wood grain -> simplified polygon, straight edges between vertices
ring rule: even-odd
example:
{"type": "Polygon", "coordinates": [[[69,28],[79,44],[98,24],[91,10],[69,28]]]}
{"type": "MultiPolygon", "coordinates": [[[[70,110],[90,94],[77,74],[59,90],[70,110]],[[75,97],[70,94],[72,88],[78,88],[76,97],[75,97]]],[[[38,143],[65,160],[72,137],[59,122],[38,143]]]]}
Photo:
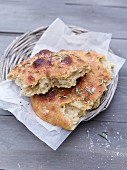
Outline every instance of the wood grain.
{"type": "MultiPolygon", "coordinates": [[[[0,6],[0,16],[1,18],[0,31],[15,32],[25,32],[33,29],[40,26],[44,25],[48,25],[52,23],[57,17],[61,18],[65,23],[84,27],[90,30],[106,32],[110,32],[113,33],[113,36],[119,38],[127,38],[127,12],[126,8],[116,8],[105,6],[93,5],[95,6],[89,5],[91,6],[79,5],[66,5],[67,1],[60,1],[56,0],[52,1],[50,0],[46,0],[40,1],[42,0],[34,1],[23,1],[19,0],[21,1],[1,1],[0,6]]],[[[98,3],[94,0],[94,4],[98,3]]],[[[114,3],[115,5],[115,1],[113,1],[114,3]]]]}
{"type": "Polygon", "coordinates": [[[26,128],[25,126],[20,123],[13,117],[9,117],[1,116],[0,123],[0,134],[1,138],[0,143],[0,168],[12,170],[18,170],[16,169],[27,170],[53,170],[58,169],[62,170],[67,169],[71,170],[74,169],[82,169],[80,170],[89,169],[87,170],[96,169],[111,169],[115,166],[119,169],[126,169],[127,157],[127,128],[124,123],[119,123],[113,122],[109,123],[101,122],[97,122],[91,121],[87,123],[83,123],[71,134],[57,151],[52,150],[42,142],[38,139],[30,132],[26,128]],[[107,132],[107,140],[97,134],[102,134],[102,132],[107,132]]]}

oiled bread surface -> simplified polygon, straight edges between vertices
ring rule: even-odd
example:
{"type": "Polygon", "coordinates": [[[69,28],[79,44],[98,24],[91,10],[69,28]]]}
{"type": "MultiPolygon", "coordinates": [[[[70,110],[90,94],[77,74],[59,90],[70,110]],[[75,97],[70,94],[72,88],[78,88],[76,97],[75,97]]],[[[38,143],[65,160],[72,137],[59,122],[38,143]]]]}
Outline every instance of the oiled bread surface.
{"type": "Polygon", "coordinates": [[[76,82],[77,78],[82,77],[90,70],[89,63],[86,53],[87,52],[83,52],[82,55],[85,56],[81,59],[78,53],[78,52],[70,50],[68,51],[64,50],[59,52],[52,52],[48,50],[41,50],[41,51],[31,58],[28,59],[23,61],[19,64],[17,65],[10,71],[8,75],[8,79],[15,80],[16,84],[21,87],[22,91],[21,91],[23,95],[27,96],[31,96],[35,94],[45,94],[52,87],[53,87],[57,86],[58,88],[62,87],[69,88],[76,85],[76,82]]]}
{"type": "MultiPolygon", "coordinates": [[[[48,92],[44,95],[43,94],[30,97],[31,104],[35,113],[42,119],[54,125],[55,125],[59,126],[68,130],[73,130],[76,126],[78,122],[79,118],[85,114],[86,110],[92,109],[98,107],[100,103],[100,99],[103,94],[107,89],[107,85],[109,84],[112,77],[111,68],[112,70],[112,65],[104,56],[93,51],[87,53],[87,57],[89,60],[90,71],[83,77],[78,79],[76,86],[66,89],[68,88],[53,88],[48,92]]],[[[78,53],[82,60],[84,55],[84,51],[73,51],[73,53],[78,53]]],[[[66,51],[66,53],[71,53],[71,51],[66,51]]]]}

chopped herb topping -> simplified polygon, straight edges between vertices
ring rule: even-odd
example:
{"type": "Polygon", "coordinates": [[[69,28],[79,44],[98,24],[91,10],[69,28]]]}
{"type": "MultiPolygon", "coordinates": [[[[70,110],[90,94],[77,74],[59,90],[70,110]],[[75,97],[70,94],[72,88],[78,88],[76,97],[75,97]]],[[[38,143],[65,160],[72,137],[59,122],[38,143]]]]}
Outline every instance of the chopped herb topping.
{"type": "Polygon", "coordinates": [[[60,56],[58,56],[57,60],[60,60],[60,56]]]}
{"type": "Polygon", "coordinates": [[[24,67],[29,64],[32,64],[29,62],[25,63],[21,66],[24,67]]]}
{"type": "Polygon", "coordinates": [[[52,92],[58,93],[59,91],[59,89],[52,89],[52,92]]]}
{"type": "Polygon", "coordinates": [[[89,51],[85,54],[90,54],[90,51],[89,51]]]}
{"type": "Polygon", "coordinates": [[[58,54],[54,54],[54,56],[58,56],[58,54]]]}
{"type": "Polygon", "coordinates": [[[108,135],[107,137],[108,132],[103,132],[99,134],[98,135],[108,141],[108,135]]]}
{"type": "Polygon", "coordinates": [[[89,94],[92,94],[92,92],[88,86],[86,86],[85,89],[89,94]]]}
{"type": "Polygon", "coordinates": [[[68,96],[63,95],[59,95],[60,98],[68,98],[68,96]]]}
{"type": "Polygon", "coordinates": [[[61,63],[62,58],[68,54],[61,53],[60,55],[55,55],[58,56],[57,60],[60,60],[61,63]]]}
{"type": "Polygon", "coordinates": [[[76,94],[77,96],[81,96],[81,88],[77,87],[74,89],[76,90],[76,94]]]}
{"type": "Polygon", "coordinates": [[[104,82],[104,80],[103,79],[99,79],[99,81],[102,85],[104,82]]]}
{"type": "Polygon", "coordinates": [[[61,54],[62,58],[63,57],[67,55],[68,54],[62,53],[61,54]]]}

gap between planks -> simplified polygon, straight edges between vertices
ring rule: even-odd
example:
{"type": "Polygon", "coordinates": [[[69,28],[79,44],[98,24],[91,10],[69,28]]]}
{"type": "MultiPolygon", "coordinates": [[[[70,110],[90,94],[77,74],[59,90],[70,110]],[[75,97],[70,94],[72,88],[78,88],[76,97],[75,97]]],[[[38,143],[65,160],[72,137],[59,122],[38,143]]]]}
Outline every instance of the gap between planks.
{"type": "MultiPolygon", "coordinates": [[[[119,121],[113,120],[115,121],[111,120],[110,121],[108,120],[94,120],[96,117],[88,121],[82,121],[87,123],[88,122],[96,122],[109,123],[107,122],[112,123],[112,122],[115,123],[120,123],[124,124],[122,123],[126,124],[127,122],[123,121],[119,121]]],[[[7,117],[11,117],[12,119],[12,117],[16,118],[11,112],[10,114],[4,115],[0,115],[0,119],[7,117]]],[[[1,170],[1,169],[0,168],[0,170],[1,170]]]]}
{"type": "Polygon", "coordinates": [[[92,4],[78,3],[65,3],[65,5],[67,5],[72,6],[70,5],[74,6],[72,5],[77,6],[94,6],[92,7],[96,6],[108,8],[120,8],[127,9],[127,6],[122,6],[108,5],[100,5],[96,4],[98,5],[92,4]]]}
{"type": "MultiPolygon", "coordinates": [[[[26,32],[10,32],[6,31],[8,32],[4,31],[0,31],[0,35],[5,36],[18,36],[16,35],[20,36],[26,32]]],[[[112,36],[112,39],[119,40],[127,40],[127,38],[117,37],[112,36]]],[[[45,26],[43,27],[47,27],[49,26],[45,26]]],[[[31,31],[31,30],[30,29],[30,31],[31,31]]],[[[96,32],[96,31],[95,30],[95,32],[96,32]]]]}

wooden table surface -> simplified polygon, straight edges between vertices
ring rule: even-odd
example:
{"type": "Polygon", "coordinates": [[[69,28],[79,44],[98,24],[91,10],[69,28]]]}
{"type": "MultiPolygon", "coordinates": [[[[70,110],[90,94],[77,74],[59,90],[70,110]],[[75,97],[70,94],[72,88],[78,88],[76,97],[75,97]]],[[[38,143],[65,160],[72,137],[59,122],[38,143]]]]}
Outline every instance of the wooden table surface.
{"type": "MultiPolygon", "coordinates": [[[[88,170],[127,170],[127,63],[125,63],[119,74],[119,80],[118,87],[112,102],[107,110],[99,114],[97,117],[86,123],[84,122],[79,125],[59,148],[57,151],[54,151],[36,137],[21,123],[10,113],[1,109],[0,110],[0,169],[13,170],[88,170]],[[107,132],[108,141],[99,135],[104,131],[107,132]]],[[[7,1],[0,0],[0,53],[1,57],[6,48],[11,42],[16,37],[27,31],[32,30],[40,26],[46,26],[50,24],[58,17],[66,23],[83,27],[90,30],[96,31],[109,32],[113,34],[111,45],[111,47],[116,54],[127,59],[127,1],[125,0],[82,0],[14,0],[5,0],[7,1]]]]}

